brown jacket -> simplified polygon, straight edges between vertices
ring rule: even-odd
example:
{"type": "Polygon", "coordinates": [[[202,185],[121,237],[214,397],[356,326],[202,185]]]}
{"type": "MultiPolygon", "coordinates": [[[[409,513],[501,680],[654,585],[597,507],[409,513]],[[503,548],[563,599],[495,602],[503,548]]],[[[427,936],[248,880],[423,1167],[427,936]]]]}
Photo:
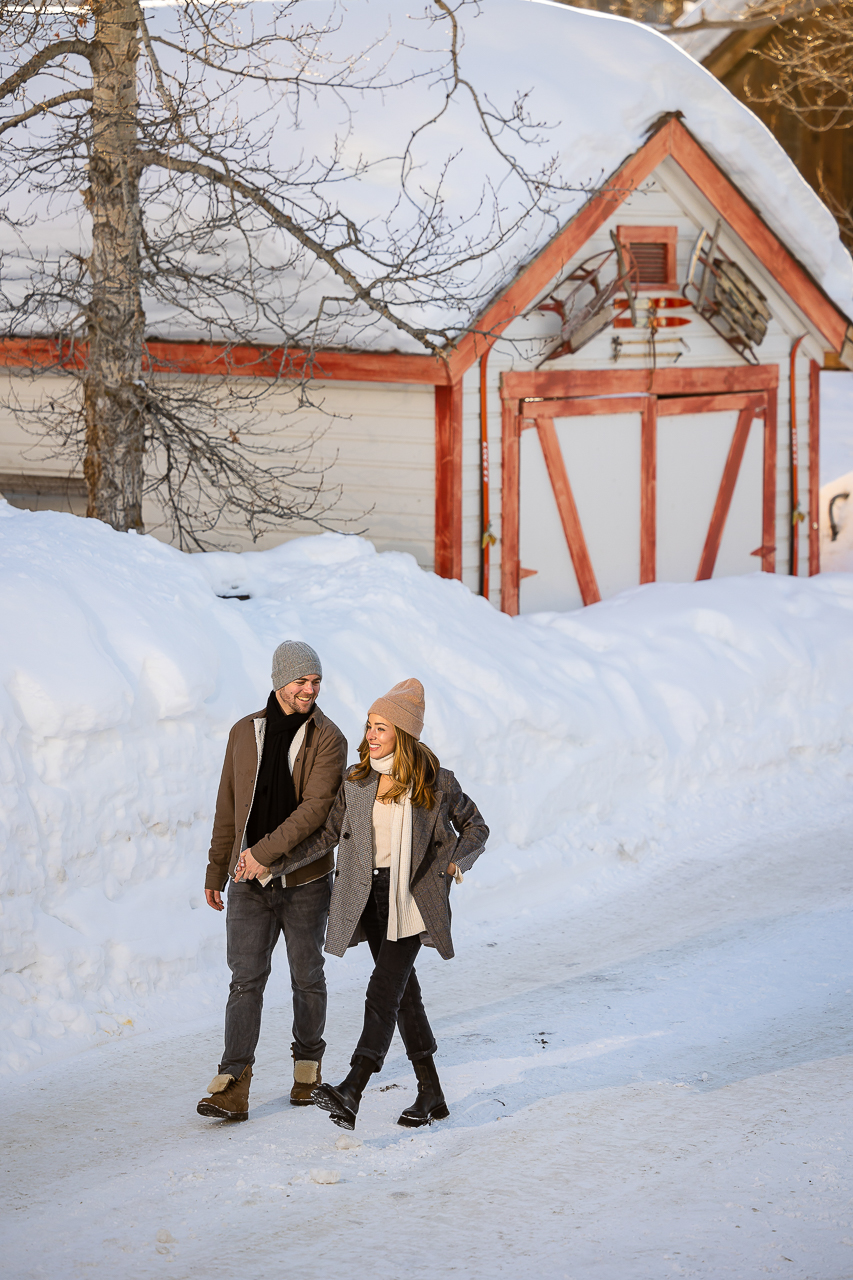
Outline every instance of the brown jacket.
{"type": "MultiPolygon", "coordinates": [[[[341,731],[316,705],[305,725],[305,734],[291,767],[298,806],[284,823],[254,846],[252,853],[266,867],[279,860],[297,844],[324,826],[342,781],[347,755],[347,743],[341,731]]],[[[229,735],[216,805],[205,888],[221,890],[234,870],[241,848],[253,798],[260,759],[257,742],[262,738],[266,709],[237,721],[229,735]]],[[[330,853],[286,876],[285,884],[288,888],[307,882],[331,871],[334,856],[330,853]]]]}

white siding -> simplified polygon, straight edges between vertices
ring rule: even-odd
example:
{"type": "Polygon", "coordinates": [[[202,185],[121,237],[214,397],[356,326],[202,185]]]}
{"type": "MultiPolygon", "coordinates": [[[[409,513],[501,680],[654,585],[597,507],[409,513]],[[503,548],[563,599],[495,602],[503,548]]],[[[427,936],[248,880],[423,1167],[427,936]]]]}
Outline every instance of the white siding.
{"type": "Polygon", "coordinates": [[[43,471],[57,476],[82,475],[82,465],[79,460],[65,454],[56,458],[57,442],[43,438],[34,421],[26,413],[19,418],[14,411],[14,406],[28,411],[42,406],[49,413],[51,404],[63,406],[69,393],[74,391],[71,379],[52,375],[31,376],[0,369],[0,472],[37,474],[43,471]]]}
{"type": "MultiPolygon", "coordinates": [[[[342,497],[324,519],[327,528],[365,533],[379,549],[410,552],[425,569],[434,567],[434,490],[435,486],[434,395],[433,387],[338,382],[310,386],[314,408],[299,408],[296,391],[283,387],[270,389],[262,402],[260,424],[274,444],[297,448],[315,436],[314,444],[302,456],[310,469],[324,472],[323,485],[330,497],[339,486],[342,497]]],[[[28,433],[8,408],[0,410],[0,471],[63,475],[69,471],[65,458],[51,457],[51,447],[28,433]]],[[[69,387],[66,379],[6,374],[0,398],[32,406],[39,396],[46,402],[69,387]]],[[[305,519],[264,535],[255,546],[262,549],[303,534],[319,531],[318,526],[305,519]]],[[[233,522],[218,529],[218,540],[235,550],[252,547],[244,528],[233,522]]],[[[145,529],[167,542],[171,537],[161,511],[149,501],[144,508],[145,529]]],[[[249,413],[233,402],[227,408],[227,423],[239,434],[245,431],[249,413]]],[[[252,390],[249,380],[240,380],[238,390],[242,395],[252,390]]],[[[183,388],[192,387],[192,379],[180,379],[183,388]]],[[[73,469],[75,475],[83,474],[79,463],[73,469]]]]}

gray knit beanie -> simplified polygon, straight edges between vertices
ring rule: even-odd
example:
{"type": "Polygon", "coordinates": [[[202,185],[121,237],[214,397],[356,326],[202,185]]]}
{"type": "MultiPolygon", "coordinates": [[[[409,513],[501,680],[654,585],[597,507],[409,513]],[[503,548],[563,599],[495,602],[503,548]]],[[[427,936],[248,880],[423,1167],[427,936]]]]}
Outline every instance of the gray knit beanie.
{"type": "Polygon", "coordinates": [[[295,680],[313,674],[322,675],[321,662],[315,650],[305,642],[286,640],[279,645],[274,653],[272,661],[272,684],[275,692],[295,680]]]}

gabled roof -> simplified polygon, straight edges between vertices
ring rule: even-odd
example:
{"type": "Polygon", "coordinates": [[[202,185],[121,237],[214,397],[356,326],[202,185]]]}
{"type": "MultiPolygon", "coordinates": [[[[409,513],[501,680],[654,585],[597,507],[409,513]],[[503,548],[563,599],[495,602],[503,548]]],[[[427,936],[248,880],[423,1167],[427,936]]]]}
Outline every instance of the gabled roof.
{"type": "Polygon", "coordinates": [[[749,202],[676,117],[663,118],[644,145],[608,180],[601,192],[587,204],[481,316],[475,330],[458,343],[450,360],[456,377],[483,351],[486,339],[497,337],[515,317],[525,312],[537,296],[619,206],[666,158],[671,156],[786,293],[814,325],[834,351],[841,353],[850,327],[848,319],[749,202]]]}
{"type": "MultiPolygon", "coordinates": [[[[311,370],[316,378],[443,385],[455,384],[516,318],[525,313],[539,295],[617,209],[669,156],[681,168],[819,333],[833,351],[853,359],[849,320],[675,115],[660,120],[645,143],[610,177],[600,190],[508,284],[443,360],[420,354],[330,350],[317,353],[311,370]]],[[[208,375],[227,373],[233,376],[270,377],[282,375],[281,352],[261,347],[226,348],[206,343],[154,342],[148,345],[153,370],[208,375]]],[[[0,365],[55,364],[58,352],[45,340],[0,339],[0,365]]],[[[305,359],[292,352],[287,372],[297,374],[305,368],[305,359]]]]}
{"type": "MultiPolygon", "coordinates": [[[[589,213],[588,192],[643,149],[649,129],[663,114],[681,112],[692,137],[837,307],[853,316],[853,263],[840,241],[834,219],[763,124],[718,81],[666,37],[627,19],[541,0],[490,0],[482,6],[462,6],[462,69],[484,98],[508,113],[516,94],[529,93],[525,106],[541,125],[538,142],[512,137],[513,150],[529,170],[553,153],[562,190],[551,218],[534,214],[513,230],[501,248],[457,271],[465,299],[499,297],[515,280],[520,262],[532,264],[553,241],[555,229],[589,213]]],[[[215,101],[226,133],[236,112],[245,140],[274,121],[268,143],[271,154],[316,156],[319,167],[339,141],[343,158],[353,171],[326,184],[321,177],[301,190],[308,214],[325,201],[361,217],[374,234],[406,235],[407,205],[399,200],[398,164],[413,121],[428,120],[444,100],[442,80],[424,75],[430,42],[446,33],[423,23],[422,14],[382,0],[363,0],[341,8],[341,27],[328,35],[332,51],[348,56],[379,30],[394,49],[395,76],[404,82],[392,95],[364,95],[343,105],[339,97],[306,96],[298,130],[288,112],[269,112],[256,122],[252,94],[215,101]]],[[[431,191],[448,157],[453,157],[445,179],[446,212],[462,236],[484,230],[479,205],[483,182],[498,184],[502,215],[511,227],[524,195],[483,133],[472,99],[458,93],[450,107],[417,140],[413,159],[419,184],[431,191]]],[[[25,253],[85,250],[87,218],[71,201],[31,205],[37,223],[27,230],[25,247],[0,223],[0,247],[20,254],[20,276],[25,276],[25,253]]],[[[262,319],[277,309],[307,323],[320,299],[332,292],[327,268],[300,251],[288,276],[281,278],[253,330],[257,343],[278,343],[282,336],[262,319]]],[[[418,353],[422,346],[384,321],[350,306],[334,322],[322,343],[341,350],[418,353]]],[[[468,323],[458,307],[394,295],[390,298],[415,322],[448,327],[468,323]]],[[[188,330],[186,318],[151,306],[148,332],[169,341],[203,339],[209,329],[188,330]]],[[[271,260],[285,260],[294,246],[283,233],[265,232],[261,241],[271,260]]],[[[240,9],[261,27],[271,6],[255,2],[240,9]]],[[[156,23],[173,23],[180,7],[154,9],[156,23]]],[[[222,246],[239,272],[239,241],[222,246]]],[[[35,198],[20,190],[21,210],[35,198]]],[[[362,270],[355,253],[349,266],[362,270]]]]}

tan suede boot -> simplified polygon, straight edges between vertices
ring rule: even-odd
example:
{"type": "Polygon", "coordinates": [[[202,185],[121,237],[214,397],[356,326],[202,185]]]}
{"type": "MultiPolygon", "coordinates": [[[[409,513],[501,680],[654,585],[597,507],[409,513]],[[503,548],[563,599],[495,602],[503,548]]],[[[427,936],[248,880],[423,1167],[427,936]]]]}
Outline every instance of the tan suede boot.
{"type": "Polygon", "coordinates": [[[218,1074],[208,1087],[209,1097],[204,1098],[197,1104],[197,1110],[200,1115],[221,1119],[228,1119],[240,1121],[248,1119],[248,1107],[249,1089],[252,1077],[252,1067],[248,1064],[237,1079],[230,1073],[218,1074]]]}
{"type": "Polygon", "coordinates": [[[290,1095],[290,1101],[292,1105],[300,1106],[313,1105],[312,1092],[322,1083],[321,1070],[321,1062],[316,1060],[297,1059],[294,1045],[291,1048],[294,1061],[294,1081],[290,1095]]]}

